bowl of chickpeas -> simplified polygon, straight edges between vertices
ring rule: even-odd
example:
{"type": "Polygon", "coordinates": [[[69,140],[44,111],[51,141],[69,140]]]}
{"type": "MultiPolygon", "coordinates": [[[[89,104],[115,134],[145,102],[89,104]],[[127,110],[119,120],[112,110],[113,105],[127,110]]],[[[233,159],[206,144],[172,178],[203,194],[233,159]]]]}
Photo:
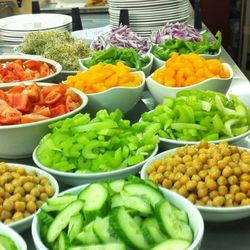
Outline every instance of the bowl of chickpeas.
{"type": "Polygon", "coordinates": [[[149,159],[144,165],[141,171],[141,179],[149,179],[161,187],[177,192],[195,204],[202,214],[204,221],[215,222],[223,222],[232,221],[250,216],[250,149],[236,146],[230,145],[225,141],[218,144],[211,144],[205,141],[201,141],[198,145],[190,145],[165,151],[149,159]]]}
{"type": "Polygon", "coordinates": [[[55,178],[43,170],[30,166],[21,164],[0,162],[0,222],[6,224],[16,231],[21,232],[30,227],[33,217],[36,212],[48,198],[56,196],[59,191],[59,187],[55,178]]]}

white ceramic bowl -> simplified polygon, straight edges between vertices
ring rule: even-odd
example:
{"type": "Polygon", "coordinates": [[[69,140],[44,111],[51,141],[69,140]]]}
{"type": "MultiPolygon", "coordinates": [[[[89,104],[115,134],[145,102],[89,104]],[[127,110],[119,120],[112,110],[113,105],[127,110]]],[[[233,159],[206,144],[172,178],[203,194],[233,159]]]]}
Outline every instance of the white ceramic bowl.
{"type": "Polygon", "coordinates": [[[27,246],[25,241],[24,240],[16,231],[12,229],[8,226],[0,222],[0,235],[3,235],[9,237],[15,244],[17,248],[17,250],[27,250],[27,246]]]}
{"type": "Polygon", "coordinates": [[[118,107],[123,113],[127,113],[129,111],[137,104],[141,97],[145,84],[145,76],[144,72],[140,71],[136,71],[131,73],[135,74],[139,74],[141,76],[142,80],[141,84],[139,86],[135,87],[113,87],[104,91],[97,93],[90,94],[86,94],[88,98],[88,104],[86,108],[86,109],[89,113],[94,114],[101,109],[105,109],[109,112],[115,111],[118,107]]]}
{"type": "Polygon", "coordinates": [[[149,157],[143,161],[135,165],[122,169],[107,172],[91,173],[76,173],[64,172],[49,168],[45,166],[39,162],[36,155],[36,151],[38,147],[34,150],[33,155],[33,160],[38,167],[48,172],[54,176],[59,182],[62,182],[68,185],[73,186],[102,181],[108,179],[118,179],[125,178],[129,175],[138,173],[145,162],[152,157],[157,154],[158,150],[158,146],[156,146],[156,147],[149,157]]]}
{"type": "MultiPolygon", "coordinates": [[[[31,156],[33,151],[38,144],[41,139],[49,130],[48,125],[58,120],[73,116],[79,112],[87,105],[88,99],[86,95],[80,91],[73,88],[74,91],[79,95],[82,100],[81,106],[74,110],[68,113],[56,117],[41,121],[31,123],[14,125],[6,125],[0,126],[0,158],[11,159],[23,158],[31,156]]],[[[47,83],[36,83],[40,86],[48,86],[53,84],[47,83]]],[[[5,87],[1,89],[6,89],[5,87]]]]}
{"type": "MultiPolygon", "coordinates": [[[[200,206],[196,206],[199,210],[203,217],[204,221],[211,222],[227,222],[236,220],[249,217],[250,215],[250,206],[227,207],[216,207],[200,206]]],[[[170,154],[174,154],[176,150],[177,149],[172,149],[163,152],[149,159],[144,165],[141,171],[140,176],[142,179],[148,179],[147,169],[154,161],[163,159],[166,156],[170,154]]],[[[240,149],[244,149],[250,152],[250,149],[246,148],[239,147],[240,149]]]]}
{"type": "MultiPolygon", "coordinates": [[[[7,163],[8,165],[12,165],[16,167],[21,167],[25,169],[27,173],[28,172],[34,171],[36,172],[38,176],[44,176],[48,179],[52,186],[54,190],[54,193],[53,197],[57,196],[59,192],[59,187],[57,182],[55,178],[50,174],[45,171],[38,168],[23,164],[11,163],[7,163]]],[[[35,213],[27,217],[18,221],[9,224],[7,225],[17,232],[21,232],[25,230],[30,227],[31,223],[35,213]]]]}
{"type": "MultiPolygon", "coordinates": [[[[145,76],[149,76],[150,75],[153,64],[153,55],[151,54],[146,54],[143,56],[147,55],[150,59],[149,63],[145,66],[142,69],[142,70],[145,74],[145,76]]],[[[89,60],[92,58],[90,57],[86,57],[88,58],[80,59],[79,60],[79,65],[81,70],[84,71],[88,69],[82,62],[83,61],[89,60]]],[[[132,72],[135,72],[136,70],[135,68],[131,68],[132,72]]]]}
{"type": "Polygon", "coordinates": [[[55,73],[48,75],[48,76],[32,80],[24,81],[13,82],[7,83],[0,83],[0,88],[1,86],[4,87],[13,86],[13,84],[18,85],[22,83],[24,83],[36,81],[36,82],[52,80],[54,78],[62,71],[62,66],[57,62],[56,61],[41,57],[34,56],[30,55],[2,55],[4,56],[0,56],[0,63],[3,63],[7,61],[12,61],[20,59],[23,60],[29,60],[29,59],[43,62],[48,64],[50,68],[52,68],[54,72],[55,73]]]}
{"type": "MultiPolygon", "coordinates": [[[[190,202],[186,199],[176,193],[173,192],[165,189],[161,189],[161,190],[165,197],[167,199],[178,208],[187,212],[189,219],[189,223],[194,233],[194,239],[193,243],[185,250],[196,250],[200,249],[201,244],[204,232],[204,223],[202,218],[201,215],[196,207],[190,202]]],[[[40,237],[40,226],[37,219],[37,216],[35,216],[32,223],[32,235],[36,248],[40,250],[48,250],[48,249],[43,243],[40,237]]],[[[66,193],[77,194],[82,190],[82,189],[87,187],[87,185],[82,185],[84,186],[80,186],[72,188],[61,193],[59,194],[62,195],[66,193]]]]}
{"type": "Polygon", "coordinates": [[[230,87],[231,82],[233,78],[233,71],[229,64],[225,63],[222,63],[223,67],[231,74],[228,78],[210,78],[199,83],[190,86],[184,87],[168,87],[163,85],[152,79],[153,74],[146,78],[146,83],[148,88],[150,92],[154,98],[158,103],[162,103],[163,99],[165,96],[172,97],[176,97],[176,94],[181,90],[197,89],[204,90],[209,90],[226,94],[228,90],[230,87]]]}
{"type": "MultiPolygon", "coordinates": [[[[153,57],[153,68],[154,70],[158,68],[161,68],[165,63],[165,61],[160,59],[153,54],[152,53],[153,57]]],[[[199,55],[206,59],[216,59],[220,57],[222,49],[221,51],[221,48],[220,48],[217,54],[212,55],[208,54],[201,54],[199,55]]]]}

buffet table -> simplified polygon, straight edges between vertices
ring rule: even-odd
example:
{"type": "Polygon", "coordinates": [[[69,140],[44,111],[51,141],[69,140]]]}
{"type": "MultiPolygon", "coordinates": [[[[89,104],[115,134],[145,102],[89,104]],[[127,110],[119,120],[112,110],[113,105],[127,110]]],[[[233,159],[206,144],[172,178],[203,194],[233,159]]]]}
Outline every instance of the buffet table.
{"type": "MultiPolygon", "coordinates": [[[[245,250],[250,249],[250,228],[249,226],[250,222],[250,218],[242,220],[236,221],[229,223],[222,223],[218,224],[212,223],[205,223],[205,230],[201,250],[220,250],[224,249],[231,250],[245,250]]],[[[229,90],[229,93],[233,93],[237,95],[243,102],[250,106],[250,85],[247,79],[232,59],[223,48],[221,56],[221,60],[230,64],[232,67],[235,75],[233,81],[229,90]]],[[[147,90],[145,90],[140,101],[133,110],[126,114],[126,118],[128,118],[132,121],[136,121],[144,111],[147,111],[153,108],[155,104],[153,99],[147,90]]],[[[22,235],[27,243],[29,250],[35,249],[31,233],[31,229],[30,229],[22,233],[22,235]]],[[[16,163],[23,163],[31,165],[35,165],[30,157],[25,159],[20,159],[16,160],[10,159],[0,159],[0,161],[4,161],[16,163]]],[[[0,54],[6,53],[10,53],[14,47],[8,46],[4,46],[0,44],[0,54]]],[[[249,137],[237,143],[241,146],[250,147],[250,142],[249,137]]],[[[68,188],[70,188],[60,184],[60,191],[62,191],[68,188]]]]}

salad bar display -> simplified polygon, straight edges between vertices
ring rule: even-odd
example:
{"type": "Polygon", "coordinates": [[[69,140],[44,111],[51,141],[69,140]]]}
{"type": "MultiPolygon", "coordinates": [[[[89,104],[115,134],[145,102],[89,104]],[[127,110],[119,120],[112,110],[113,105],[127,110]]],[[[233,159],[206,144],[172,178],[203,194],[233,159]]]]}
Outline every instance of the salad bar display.
{"type": "MultiPolygon", "coordinates": [[[[21,55],[14,60],[0,58],[0,141],[6,143],[0,146],[0,157],[7,159],[0,164],[0,221],[18,232],[24,231],[32,225],[32,238],[37,249],[42,250],[175,250],[203,250],[204,222],[228,222],[250,217],[250,150],[246,147],[240,147],[242,141],[247,139],[250,132],[250,109],[246,100],[242,100],[237,93],[237,69],[222,57],[222,34],[218,31],[214,39],[207,31],[201,33],[192,26],[182,23],[168,23],[152,32],[149,38],[141,38],[128,26],[120,26],[98,36],[89,44],[71,37],[70,33],[52,30],[29,33],[15,51],[21,55]],[[21,158],[13,162],[26,162],[25,157],[37,168],[16,164],[8,159],[21,158]],[[50,76],[63,70],[69,75],[62,75],[64,81],[58,81],[50,76]],[[55,60],[57,68],[46,62],[47,58],[55,60]],[[40,77],[54,83],[38,83],[40,77]],[[58,184],[66,190],[58,195],[58,184]],[[74,187],[67,190],[68,185],[74,187]]],[[[0,233],[0,250],[2,241],[12,246],[11,240],[0,233]]]]}

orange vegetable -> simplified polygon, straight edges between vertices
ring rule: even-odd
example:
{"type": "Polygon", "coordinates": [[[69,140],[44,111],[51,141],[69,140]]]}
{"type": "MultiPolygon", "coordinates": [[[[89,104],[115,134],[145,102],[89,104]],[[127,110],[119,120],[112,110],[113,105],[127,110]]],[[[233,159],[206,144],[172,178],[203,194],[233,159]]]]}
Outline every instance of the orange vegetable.
{"type": "Polygon", "coordinates": [[[116,65],[100,63],[91,67],[87,70],[83,72],[77,72],[77,74],[73,76],[68,76],[66,83],[67,84],[80,90],[88,94],[101,92],[113,87],[122,86],[131,87],[135,87],[140,85],[142,80],[138,74],[134,74],[130,72],[130,68],[122,63],[123,62],[118,62],[116,65]]]}
{"type": "Polygon", "coordinates": [[[213,59],[207,60],[197,54],[193,53],[188,54],[184,55],[178,55],[178,53],[173,53],[170,59],[166,61],[164,67],[156,70],[153,75],[152,78],[159,83],[166,86],[171,87],[183,87],[193,85],[210,78],[226,78],[230,77],[230,74],[226,68],[222,64],[219,59],[213,59]]]}

